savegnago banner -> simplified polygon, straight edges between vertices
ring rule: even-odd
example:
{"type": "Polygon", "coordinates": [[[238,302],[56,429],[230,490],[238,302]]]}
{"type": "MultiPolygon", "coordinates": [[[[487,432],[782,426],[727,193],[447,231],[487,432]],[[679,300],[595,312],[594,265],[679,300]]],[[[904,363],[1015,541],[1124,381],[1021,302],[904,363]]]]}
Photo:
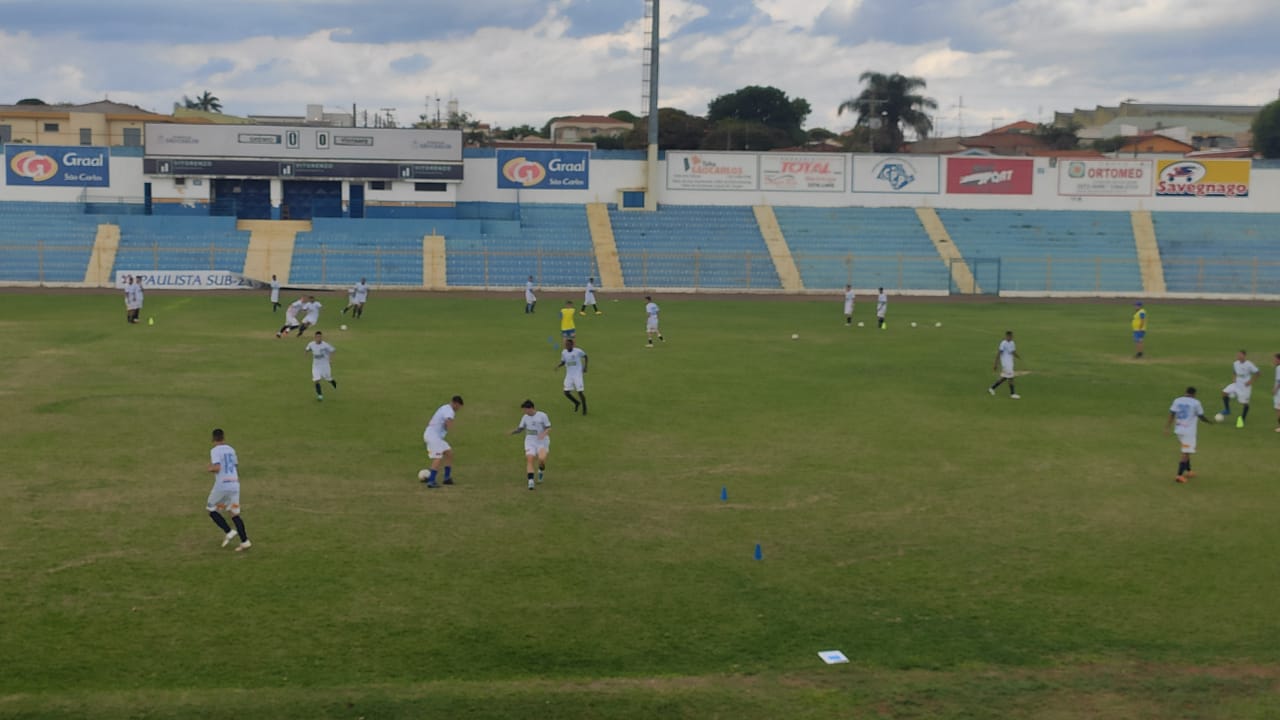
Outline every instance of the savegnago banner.
{"type": "Polygon", "coordinates": [[[228,271],[208,270],[169,270],[165,271],[145,270],[117,270],[115,278],[116,289],[123,289],[126,285],[125,279],[129,277],[141,279],[143,290],[154,289],[208,290],[249,289],[256,288],[260,284],[239,274],[228,271]]]}
{"type": "Polygon", "coordinates": [[[1161,160],[1157,162],[1157,179],[1155,195],[1161,197],[1249,197],[1251,161],[1247,159],[1233,160],[1161,160]]]}

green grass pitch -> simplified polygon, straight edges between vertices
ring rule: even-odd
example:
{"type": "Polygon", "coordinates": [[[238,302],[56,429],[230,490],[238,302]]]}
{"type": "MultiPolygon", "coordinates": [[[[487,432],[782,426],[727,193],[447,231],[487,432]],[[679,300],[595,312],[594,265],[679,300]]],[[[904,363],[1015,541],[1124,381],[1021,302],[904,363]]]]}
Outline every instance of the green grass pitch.
{"type": "Polygon", "coordinates": [[[1128,304],[891,302],[888,331],[873,329],[873,301],[857,304],[865,328],[844,328],[839,297],[808,301],[659,298],[667,343],[645,350],[643,300],[605,301],[603,316],[578,317],[579,343],[590,354],[588,417],[575,415],[561,393],[555,296],[526,317],[520,292],[500,298],[372,296],[362,321],[341,318],[342,294],[329,294],[321,326],[338,350],[332,363],[340,387],[316,402],[302,340],[273,337],[282,319],[261,295],[175,296],[152,292],[142,315],[156,325],[127,326],[116,295],[5,294],[0,299],[0,717],[666,718],[997,717],[1004,718],[1277,717],[1280,445],[1270,398],[1275,308],[1153,303],[1146,360],[1132,360],[1128,304]],[[1193,482],[1176,486],[1177,444],[1161,432],[1170,401],[1193,383],[1211,415],[1241,346],[1262,369],[1248,428],[1202,426],[1193,482]],[[209,430],[217,426],[239,453],[250,552],[232,553],[205,514],[209,430]],[[467,400],[452,434],[458,486],[427,491],[415,478],[426,462],[420,435],[433,410],[456,392],[467,400]],[[534,493],[525,489],[521,438],[510,436],[525,397],[547,411],[554,425],[547,481],[534,493]],[[1005,329],[1017,332],[1021,401],[987,395],[995,349],[1005,329]],[[842,649],[850,664],[823,666],[818,651],[842,649]]]}

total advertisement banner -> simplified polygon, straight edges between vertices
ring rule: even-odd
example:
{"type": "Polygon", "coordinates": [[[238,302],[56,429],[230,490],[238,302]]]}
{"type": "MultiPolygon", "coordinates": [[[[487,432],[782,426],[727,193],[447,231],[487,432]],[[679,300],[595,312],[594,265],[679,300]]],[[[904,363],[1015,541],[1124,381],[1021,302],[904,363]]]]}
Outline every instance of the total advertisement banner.
{"type": "Polygon", "coordinates": [[[832,192],[845,192],[845,156],[840,154],[815,154],[799,155],[776,153],[766,153],[759,156],[760,189],[777,191],[832,192]]]}
{"type": "Polygon", "coordinates": [[[1033,191],[1034,173],[1034,160],[987,157],[948,157],[946,193],[952,194],[1015,195],[1031,195],[1033,191]]]}
{"type": "Polygon", "coordinates": [[[110,185],[109,152],[106,147],[80,146],[56,146],[5,144],[6,183],[11,186],[84,187],[106,187],[110,185]]]}
{"type": "Polygon", "coordinates": [[[666,156],[667,162],[667,188],[678,190],[703,190],[726,191],[759,190],[759,172],[760,156],[754,153],[667,152],[666,156]]]}
{"type": "Polygon", "coordinates": [[[143,292],[151,289],[160,290],[174,289],[189,290],[210,290],[249,289],[257,287],[258,283],[237,273],[213,270],[116,270],[115,281],[115,288],[122,289],[126,286],[125,277],[141,278],[143,292]]]}
{"type": "Polygon", "coordinates": [[[556,150],[500,149],[497,154],[498,189],[531,189],[580,190],[589,188],[589,150],[556,150]]]}
{"type": "Polygon", "coordinates": [[[1091,159],[1058,161],[1058,194],[1064,196],[1119,197],[1149,197],[1152,193],[1154,173],[1153,162],[1144,160],[1098,160],[1091,159]]]}
{"type": "Polygon", "coordinates": [[[1157,179],[1155,195],[1161,197],[1249,197],[1251,161],[1247,159],[1235,160],[1159,160],[1156,167],[1157,179]]]}
{"type": "Polygon", "coordinates": [[[855,154],[853,158],[852,191],[858,193],[917,194],[938,194],[941,190],[941,159],[937,157],[922,156],[870,155],[855,154]]]}

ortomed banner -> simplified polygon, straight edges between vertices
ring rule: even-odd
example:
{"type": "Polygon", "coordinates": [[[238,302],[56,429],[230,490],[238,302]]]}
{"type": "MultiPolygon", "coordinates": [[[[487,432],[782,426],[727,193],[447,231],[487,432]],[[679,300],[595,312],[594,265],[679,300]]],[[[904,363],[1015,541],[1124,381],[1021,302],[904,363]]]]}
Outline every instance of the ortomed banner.
{"type": "Polygon", "coordinates": [[[141,278],[143,290],[156,289],[207,290],[246,289],[257,287],[258,283],[237,273],[213,270],[168,270],[164,271],[146,270],[116,270],[115,285],[117,289],[124,289],[126,277],[141,278]]]}
{"type": "Polygon", "coordinates": [[[5,144],[6,183],[11,186],[80,187],[105,187],[110,185],[109,152],[106,147],[78,146],[57,146],[5,144]]]}
{"type": "Polygon", "coordinates": [[[578,190],[587,189],[589,185],[589,152],[584,150],[555,150],[501,149],[497,151],[498,189],[529,189],[578,190]]]}
{"type": "Polygon", "coordinates": [[[927,156],[891,155],[868,155],[854,154],[851,190],[857,193],[916,194],[938,194],[941,188],[940,158],[927,156]]]}
{"type": "Polygon", "coordinates": [[[1167,197],[1245,197],[1249,195],[1251,159],[1229,159],[1225,160],[1161,160],[1157,162],[1156,196],[1167,197]]]}
{"type": "Polygon", "coordinates": [[[667,152],[666,156],[667,176],[667,188],[681,190],[723,190],[734,191],[759,189],[759,155],[754,153],[667,152]]]}
{"type": "Polygon", "coordinates": [[[766,153],[759,156],[760,186],[761,190],[820,192],[843,192],[845,188],[845,155],[832,153],[799,155],[779,153],[766,153]]]}
{"type": "Polygon", "coordinates": [[[1149,197],[1152,193],[1154,173],[1153,162],[1145,160],[1060,160],[1058,166],[1058,194],[1065,196],[1130,197],[1149,197]]]}
{"type": "Polygon", "coordinates": [[[947,157],[947,194],[1029,195],[1033,193],[1034,171],[1034,160],[990,157],[947,157]]]}

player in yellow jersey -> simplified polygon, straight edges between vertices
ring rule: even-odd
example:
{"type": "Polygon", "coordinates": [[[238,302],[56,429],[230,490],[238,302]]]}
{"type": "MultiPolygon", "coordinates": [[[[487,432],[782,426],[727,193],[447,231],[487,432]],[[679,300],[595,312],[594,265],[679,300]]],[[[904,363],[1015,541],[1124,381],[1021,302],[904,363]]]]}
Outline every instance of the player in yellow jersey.
{"type": "Polygon", "coordinates": [[[1134,303],[1136,309],[1133,315],[1132,322],[1133,337],[1136,350],[1135,358],[1142,358],[1144,355],[1144,340],[1147,327],[1147,314],[1142,301],[1138,301],[1134,303]]]}
{"type": "Polygon", "coordinates": [[[562,337],[566,339],[574,338],[576,333],[575,326],[575,315],[574,304],[572,300],[566,300],[565,305],[560,312],[562,337]]]}

